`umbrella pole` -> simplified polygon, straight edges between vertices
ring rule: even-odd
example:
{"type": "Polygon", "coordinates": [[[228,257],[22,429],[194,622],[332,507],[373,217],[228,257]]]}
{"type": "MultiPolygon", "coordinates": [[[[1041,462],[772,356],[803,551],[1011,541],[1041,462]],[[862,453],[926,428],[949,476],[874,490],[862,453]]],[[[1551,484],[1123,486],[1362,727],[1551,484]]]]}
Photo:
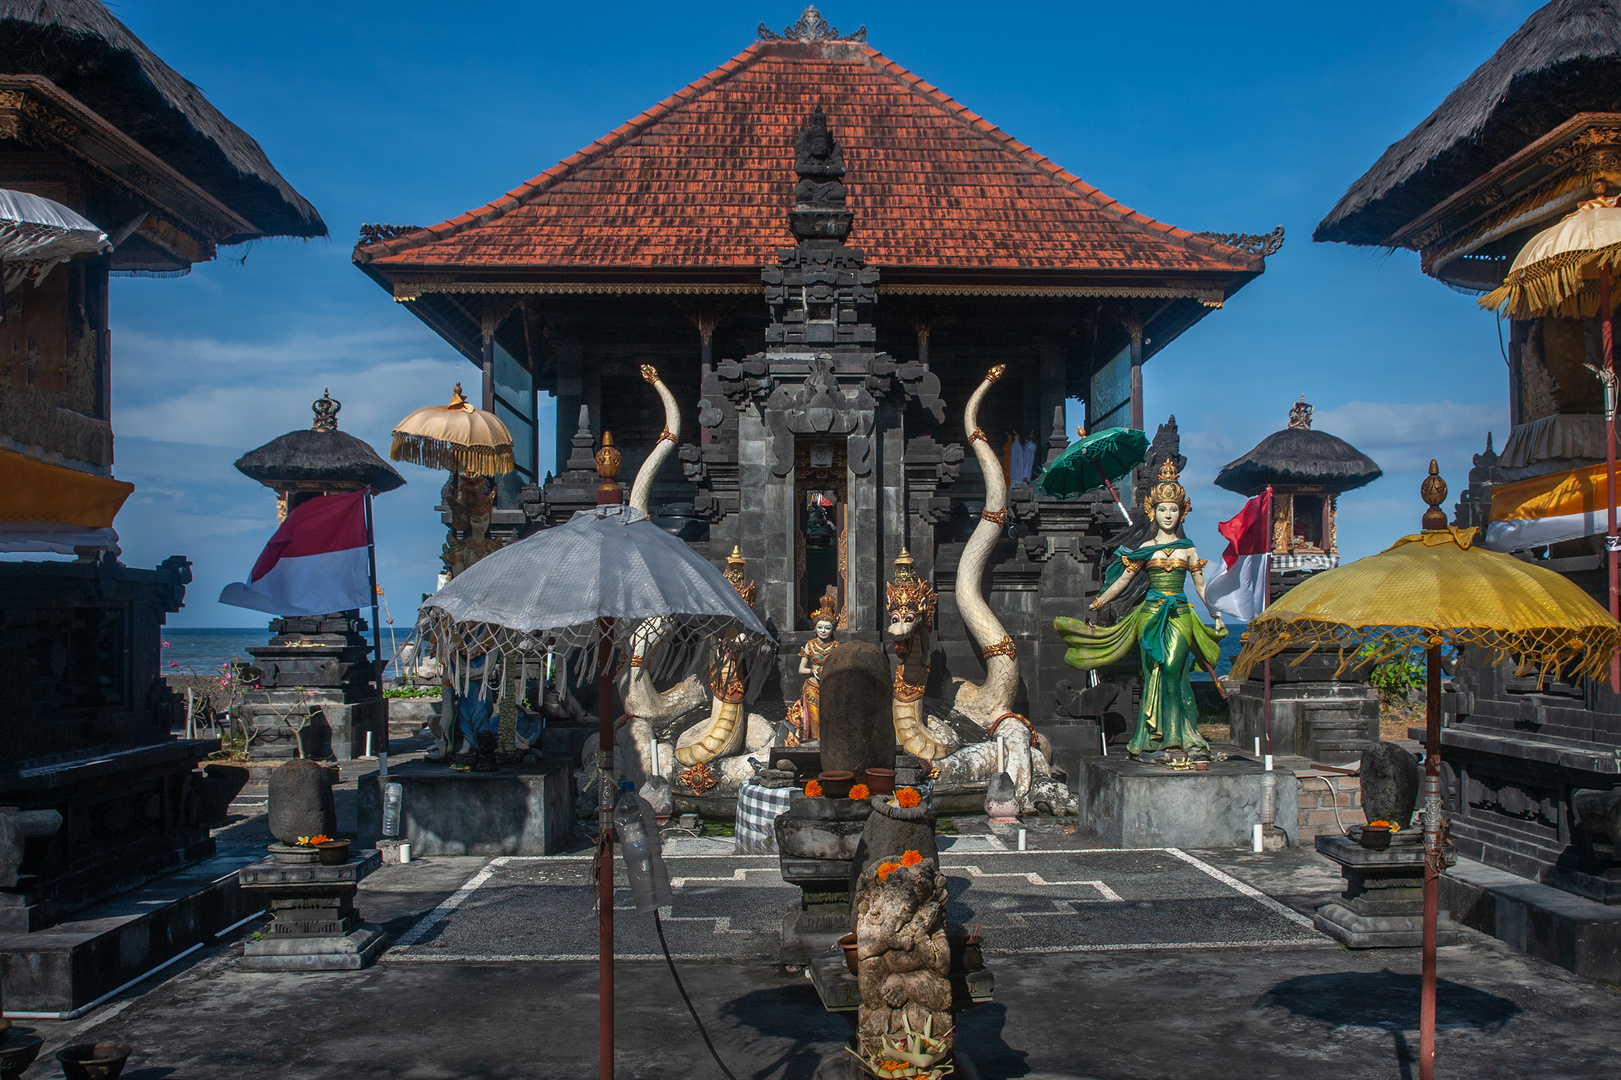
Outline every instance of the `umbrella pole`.
{"type": "Polygon", "coordinates": [[[1439,644],[1431,644],[1426,651],[1426,741],[1424,795],[1424,843],[1426,854],[1423,893],[1423,919],[1420,1047],[1419,1071],[1421,1080],[1434,1080],[1439,874],[1442,860],[1440,747],[1441,673],[1439,644]]]}
{"type": "Polygon", "coordinates": [[[1115,502],[1121,513],[1128,527],[1133,526],[1134,522],[1124,506],[1116,490],[1106,475],[1103,479],[1104,485],[1115,502]]]}
{"type": "MultiPolygon", "coordinates": [[[[1609,579],[1609,611],[1612,619],[1621,618],[1621,578],[1618,574],[1618,555],[1621,551],[1621,541],[1618,537],[1616,501],[1616,454],[1615,449],[1616,381],[1613,356],[1613,315],[1611,307],[1611,269],[1606,261],[1600,265],[1600,303],[1603,316],[1602,325],[1603,367],[1600,377],[1603,383],[1606,421],[1606,456],[1607,528],[1606,545],[1609,579]]],[[[1613,692],[1621,693],[1621,650],[1612,658],[1610,686],[1613,692]]]]}
{"type": "Polygon", "coordinates": [[[598,916],[599,956],[599,1075],[602,1080],[614,1080],[614,994],[613,881],[614,875],[612,810],[617,791],[613,779],[613,716],[614,694],[612,655],[612,618],[598,619],[599,761],[598,765],[599,807],[598,916]]]}

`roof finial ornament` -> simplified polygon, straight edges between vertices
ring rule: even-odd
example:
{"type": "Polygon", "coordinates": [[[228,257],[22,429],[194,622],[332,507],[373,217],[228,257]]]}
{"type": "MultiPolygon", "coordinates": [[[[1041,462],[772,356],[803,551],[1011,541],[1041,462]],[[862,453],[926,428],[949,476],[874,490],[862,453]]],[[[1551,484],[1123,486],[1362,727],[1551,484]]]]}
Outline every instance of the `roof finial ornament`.
{"type": "Polygon", "coordinates": [[[780,34],[773,32],[762,21],[758,27],[758,38],[763,41],[796,41],[806,43],[825,41],[842,41],[865,42],[867,31],[863,24],[854,34],[844,35],[826,21],[814,5],[808,5],[796,23],[789,26],[780,34]]]}
{"type": "Polygon", "coordinates": [[[312,430],[318,432],[332,432],[337,430],[336,416],[341,409],[341,402],[330,397],[329,388],[323,388],[323,397],[312,403],[312,408],[315,418],[312,424],[312,430]]]}
{"type": "Polygon", "coordinates": [[[1305,397],[1303,394],[1290,410],[1288,426],[1290,429],[1305,430],[1311,430],[1313,407],[1307,403],[1305,397]]]}

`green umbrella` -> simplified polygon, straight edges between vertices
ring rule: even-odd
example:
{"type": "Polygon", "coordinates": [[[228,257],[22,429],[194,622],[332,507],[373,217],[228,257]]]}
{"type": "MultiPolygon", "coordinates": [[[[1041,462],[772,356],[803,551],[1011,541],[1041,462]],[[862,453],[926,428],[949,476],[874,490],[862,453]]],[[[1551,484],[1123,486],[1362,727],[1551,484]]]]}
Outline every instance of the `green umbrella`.
{"type": "Polygon", "coordinates": [[[1036,478],[1035,485],[1039,493],[1061,498],[1078,496],[1103,486],[1113,497],[1128,525],[1134,524],[1111,482],[1124,476],[1145,460],[1149,442],[1144,432],[1136,429],[1113,427],[1086,436],[1083,429],[1076,429],[1084,437],[1069,447],[1036,478]]]}

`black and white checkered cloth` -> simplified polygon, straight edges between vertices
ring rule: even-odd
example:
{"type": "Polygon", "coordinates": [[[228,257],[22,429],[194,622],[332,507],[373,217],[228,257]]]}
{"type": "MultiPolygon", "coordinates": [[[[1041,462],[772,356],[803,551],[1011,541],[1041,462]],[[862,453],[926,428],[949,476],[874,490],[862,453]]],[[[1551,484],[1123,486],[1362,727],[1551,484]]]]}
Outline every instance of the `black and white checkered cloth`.
{"type": "Polygon", "coordinates": [[[734,826],[735,845],[737,854],[778,854],[774,828],[775,819],[789,809],[790,797],[799,789],[794,787],[766,788],[751,780],[743,784],[737,796],[734,826]]]}

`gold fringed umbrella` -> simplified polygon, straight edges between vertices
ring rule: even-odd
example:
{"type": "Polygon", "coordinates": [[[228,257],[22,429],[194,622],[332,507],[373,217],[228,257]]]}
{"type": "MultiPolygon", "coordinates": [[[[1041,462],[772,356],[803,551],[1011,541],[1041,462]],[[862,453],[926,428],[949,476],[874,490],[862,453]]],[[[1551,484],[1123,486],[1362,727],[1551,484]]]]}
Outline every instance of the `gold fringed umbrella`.
{"type": "Polygon", "coordinates": [[[1420,1065],[1420,1080],[1432,1080],[1434,1060],[1438,878],[1445,858],[1441,806],[1440,747],[1441,648],[1475,647],[1490,652],[1494,661],[1515,657],[1520,668],[1537,667],[1539,678],[1552,675],[1601,677],[1621,646],[1621,625],[1572,583],[1554,572],[1473,545],[1475,530],[1449,528],[1440,506],[1448,492],[1433,460],[1420,492],[1428,505],[1419,534],[1407,536],[1382,553],[1313,576],[1290,591],[1249,624],[1245,646],[1233,664],[1233,677],[1244,680],[1256,666],[1288,649],[1338,648],[1343,670],[1368,645],[1374,661],[1422,647],[1427,659],[1427,728],[1424,829],[1426,851],[1420,1065]]]}
{"type": "Polygon", "coordinates": [[[505,424],[493,413],[473,407],[466,399],[458,382],[448,405],[419,408],[404,418],[394,429],[390,457],[395,460],[471,475],[496,476],[514,470],[513,439],[505,424]]]}

